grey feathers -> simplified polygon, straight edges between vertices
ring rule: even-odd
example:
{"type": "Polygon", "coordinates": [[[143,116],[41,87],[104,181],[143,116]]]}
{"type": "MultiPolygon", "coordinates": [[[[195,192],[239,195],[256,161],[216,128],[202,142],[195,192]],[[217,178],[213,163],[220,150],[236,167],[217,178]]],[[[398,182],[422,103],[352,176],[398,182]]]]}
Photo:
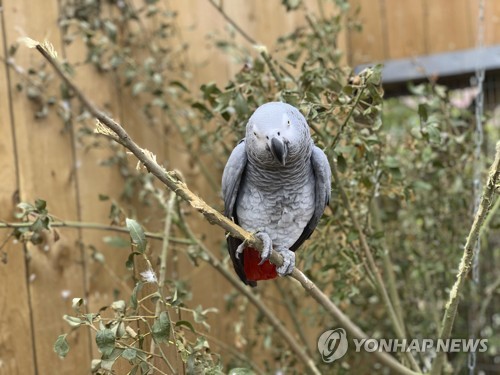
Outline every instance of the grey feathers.
{"type": "MultiPolygon", "coordinates": [[[[313,144],[306,120],[296,108],[284,103],[267,103],[257,109],[248,121],[246,132],[246,138],[238,144],[229,157],[222,179],[222,191],[225,207],[224,214],[249,231],[266,233],[272,241],[273,249],[288,249],[294,251],[310,236],[316,227],[330,198],[330,185],[331,175],[328,160],[324,152],[313,144]]],[[[243,257],[235,258],[236,248],[242,243],[239,239],[228,237],[228,248],[236,271],[245,284],[256,284],[246,279],[243,257]]]]}

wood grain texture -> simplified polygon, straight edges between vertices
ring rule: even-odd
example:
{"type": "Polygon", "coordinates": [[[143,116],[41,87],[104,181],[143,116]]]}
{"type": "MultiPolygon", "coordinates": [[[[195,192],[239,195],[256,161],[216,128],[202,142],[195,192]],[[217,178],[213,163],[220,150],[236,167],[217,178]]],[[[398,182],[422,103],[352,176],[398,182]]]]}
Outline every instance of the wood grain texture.
{"type": "Polygon", "coordinates": [[[475,32],[471,32],[468,22],[470,15],[468,5],[474,3],[467,0],[463,0],[451,2],[442,0],[436,1],[424,0],[425,16],[424,22],[426,43],[427,48],[425,53],[430,54],[440,52],[452,51],[470,48],[475,45],[475,32]]]}
{"type": "MultiPolygon", "coordinates": [[[[82,255],[77,244],[78,236],[70,232],[61,232],[58,242],[52,235],[47,235],[42,244],[38,246],[27,246],[30,259],[28,263],[29,284],[34,343],[38,374],[53,374],[56,367],[58,373],[77,374],[87,374],[90,359],[88,333],[84,331],[75,331],[68,336],[69,345],[73,347],[79,346],[64,360],[60,360],[52,349],[57,335],[70,330],[62,318],[63,313],[71,313],[71,298],[84,295],[84,282],[82,255]]],[[[44,119],[35,119],[33,109],[35,105],[28,100],[25,91],[17,91],[12,81],[10,87],[13,109],[13,121],[16,131],[14,140],[18,153],[18,165],[20,200],[32,202],[38,197],[49,201],[48,207],[52,214],[70,219],[77,219],[77,200],[74,175],[74,162],[72,158],[70,134],[57,117],[54,110],[44,119]]],[[[58,51],[60,38],[57,26],[58,12],[58,0],[39,2],[17,1],[3,1],[4,18],[6,25],[6,39],[8,45],[14,44],[21,33],[40,40],[49,37],[58,51]]],[[[16,62],[22,67],[39,66],[41,61],[33,52],[22,47],[16,55],[16,62]]],[[[48,92],[58,87],[58,82],[52,82],[53,87],[47,87],[48,92]]]]}
{"type": "Polygon", "coordinates": [[[407,2],[403,2],[396,0],[381,0],[382,2],[385,15],[385,23],[383,26],[386,30],[384,34],[387,39],[388,51],[387,59],[393,59],[418,56],[425,54],[424,29],[424,7],[423,0],[418,0],[407,2]]]}
{"type": "MultiPolygon", "coordinates": [[[[8,240],[9,235],[8,231],[1,231],[0,236],[0,245],[9,240],[0,251],[0,257],[5,256],[6,263],[0,262],[0,375],[29,375],[35,373],[34,348],[32,344],[32,332],[29,295],[27,284],[26,259],[23,246],[12,239],[8,240]]],[[[10,109],[9,92],[9,78],[12,73],[7,66],[2,64],[0,71],[0,139],[0,220],[14,220],[14,213],[17,202],[18,183],[16,173],[16,156],[13,139],[13,126],[10,109]]],[[[0,53],[5,56],[7,55],[3,39],[0,35],[0,53]]],[[[0,33],[3,29],[3,15],[0,13],[0,33]]]]}
{"type": "Polygon", "coordinates": [[[348,62],[354,66],[361,63],[382,61],[388,58],[388,42],[385,32],[385,27],[382,21],[383,17],[383,9],[381,0],[354,0],[351,4],[349,16],[352,23],[360,23],[362,28],[361,31],[350,29],[347,31],[348,49],[348,62]]]}
{"type": "MultiPolygon", "coordinates": [[[[109,142],[101,137],[81,137],[84,126],[92,129],[95,125],[95,119],[89,119],[83,122],[73,118],[71,122],[71,139],[75,160],[75,187],[78,193],[78,221],[110,224],[109,217],[110,205],[113,200],[118,202],[123,188],[123,181],[117,168],[104,166],[103,162],[114,156],[114,150],[110,149],[109,142]],[[99,194],[110,196],[110,200],[102,202],[99,198],[99,194]],[[101,144],[96,147],[90,146],[96,141],[101,144]]],[[[86,266],[85,285],[87,308],[89,312],[95,312],[104,306],[108,306],[116,299],[126,298],[133,286],[128,277],[129,273],[124,266],[129,253],[127,249],[118,249],[105,244],[102,239],[106,236],[113,236],[117,234],[84,229],[80,233],[84,251],[84,259],[86,266]],[[93,260],[91,246],[104,256],[105,264],[93,260]]],[[[114,74],[100,74],[95,66],[86,63],[87,48],[80,38],[75,38],[72,42],[61,47],[65,57],[70,63],[76,66],[74,79],[84,92],[88,93],[94,102],[114,117],[120,120],[119,101],[119,90],[114,74]]],[[[114,369],[119,373],[126,373],[131,367],[119,360],[114,369]]],[[[101,358],[94,341],[96,333],[92,332],[92,347],[91,352],[92,358],[101,358]]],[[[80,114],[81,104],[76,99],[69,102],[74,114],[80,114]]],[[[109,16],[111,11],[108,6],[103,5],[103,16],[109,16]]],[[[91,333],[85,328],[81,328],[82,333],[91,333]]],[[[121,235],[125,240],[130,237],[126,235],[121,235]]],[[[77,31],[70,28],[69,34],[77,31]]]]}

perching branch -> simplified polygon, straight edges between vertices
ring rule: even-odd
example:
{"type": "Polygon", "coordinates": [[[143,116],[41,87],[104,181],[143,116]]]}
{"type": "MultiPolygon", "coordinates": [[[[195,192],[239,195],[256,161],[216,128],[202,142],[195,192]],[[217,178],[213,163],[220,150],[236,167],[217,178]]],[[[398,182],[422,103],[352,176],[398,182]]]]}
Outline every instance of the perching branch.
{"type": "MultiPolygon", "coordinates": [[[[174,172],[168,172],[154,160],[150,152],[138,146],[130,137],[123,127],[97,108],[75,85],[58,64],[55,53],[51,52],[37,42],[29,40],[26,44],[32,48],[36,48],[49,63],[64,82],[74,93],[90,113],[105,126],[116,134],[117,139],[125,147],[156,177],[172,191],[203,215],[208,222],[219,226],[225,230],[231,235],[245,241],[250,246],[261,252],[263,243],[253,235],[237,225],[210,206],[190,190],[184,182],[177,178],[174,172]]],[[[297,268],[289,275],[298,281],[309,295],[324,307],[329,314],[349,333],[352,338],[365,339],[369,337],[343,313],[322,291],[297,268]]],[[[394,371],[401,374],[414,374],[416,373],[401,364],[389,354],[376,350],[373,354],[383,363],[394,371]]],[[[270,262],[280,267],[283,262],[283,257],[276,252],[271,252],[270,262]]]]}
{"type": "MultiPolygon", "coordinates": [[[[486,217],[498,198],[497,194],[500,194],[500,142],[497,142],[495,159],[489,171],[488,176],[472,226],[466,241],[463,254],[459,265],[457,278],[450,292],[449,300],[446,305],[439,339],[446,340],[450,338],[451,333],[457,311],[460,295],[464,288],[466,277],[470,269],[474,251],[474,247],[485,221],[486,217]]],[[[445,357],[444,352],[438,352],[435,359],[430,373],[435,375],[440,374],[445,357]]]]}
{"type": "MultiPolygon", "coordinates": [[[[296,340],[271,310],[248,288],[238,279],[226,269],[217,257],[195,236],[186,220],[179,220],[178,225],[187,237],[197,244],[204,254],[201,258],[208,263],[214,268],[241,293],[266,317],[268,321],[290,347],[293,351],[309,370],[311,373],[319,375],[320,373],[311,357],[303,350],[303,345],[296,340]]],[[[182,213],[179,209],[179,216],[182,217],[182,213]]]]}

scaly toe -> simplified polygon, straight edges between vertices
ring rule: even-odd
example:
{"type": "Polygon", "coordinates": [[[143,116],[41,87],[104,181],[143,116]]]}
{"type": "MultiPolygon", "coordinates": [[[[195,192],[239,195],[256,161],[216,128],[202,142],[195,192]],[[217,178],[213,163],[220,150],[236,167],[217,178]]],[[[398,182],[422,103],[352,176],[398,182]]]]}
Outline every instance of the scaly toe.
{"type": "Polygon", "coordinates": [[[247,245],[246,244],[244,241],[243,243],[242,243],[237,247],[235,255],[237,259],[240,259],[240,254],[242,254],[247,245]]]}
{"type": "Polygon", "coordinates": [[[291,273],[292,273],[293,270],[295,266],[295,253],[286,248],[278,248],[280,249],[275,249],[282,255],[283,259],[283,264],[279,267],[276,270],[279,276],[285,276],[291,273]]]}
{"type": "Polygon", "coordinates": [[[263,249],[261,253],[260,252],[261,262],[258,264],[261,265],[267,260],[268,260],[272,252],[272,241],[270,237],[267,233],[263,232],[259,232],[254,235],[258,238],[263,242],[263,249]]]}

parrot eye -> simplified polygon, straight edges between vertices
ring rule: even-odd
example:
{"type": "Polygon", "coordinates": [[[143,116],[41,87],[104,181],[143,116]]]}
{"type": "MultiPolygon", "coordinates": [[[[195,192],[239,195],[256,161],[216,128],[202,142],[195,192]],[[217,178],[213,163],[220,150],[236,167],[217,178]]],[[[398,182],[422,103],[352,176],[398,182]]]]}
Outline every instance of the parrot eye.
{"type": "Polygon", "coordinates": [[[255,132],[252,133],[256,136],[257,136],[257,133],[255,132]]]}
{"type": "Polygon", "coordinates": [[[277,135],[280,136],[280,132],[278,132],[277,135]]]}
{"type": "Polygon", "coordinates": [[[269,136],[266,136],[266,139],[269,140],[269,136]]]}
{"type": "Polygon", "coordinates": [[[291,124],[290,120],[288,120],[287,123],[288,126],[292,125],[291,124]]]}

